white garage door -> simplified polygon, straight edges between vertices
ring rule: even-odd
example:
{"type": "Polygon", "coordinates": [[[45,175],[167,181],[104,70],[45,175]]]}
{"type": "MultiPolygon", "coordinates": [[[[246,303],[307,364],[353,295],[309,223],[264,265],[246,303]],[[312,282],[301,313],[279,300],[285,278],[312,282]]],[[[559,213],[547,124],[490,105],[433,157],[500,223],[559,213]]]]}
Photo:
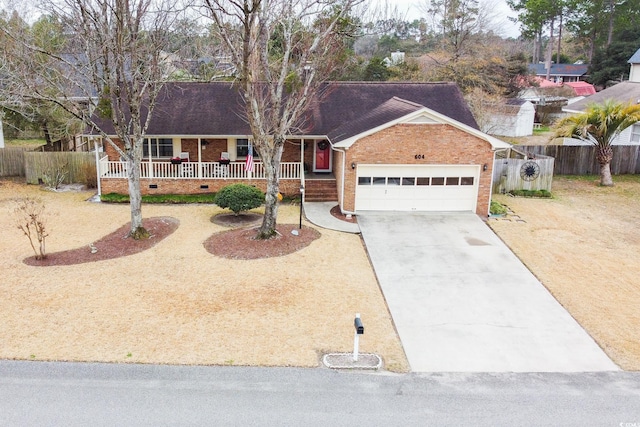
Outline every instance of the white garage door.
{"type": "Polygon", "coordinates": [[[470,211],[475,212],[477,201],[480,165],[357,165],[356,211],[375,210],[398,211],[470,211]]]}

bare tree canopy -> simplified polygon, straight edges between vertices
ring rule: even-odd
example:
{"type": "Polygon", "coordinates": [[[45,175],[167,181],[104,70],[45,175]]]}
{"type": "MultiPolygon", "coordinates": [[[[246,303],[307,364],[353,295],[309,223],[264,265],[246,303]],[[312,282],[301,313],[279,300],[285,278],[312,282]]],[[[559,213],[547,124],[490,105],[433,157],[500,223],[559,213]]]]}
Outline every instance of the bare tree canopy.
{"type": "Polygon", "coordinates": [[[302,128],[301,116],[318,93],[318,87],[341,63],[340,59],[343,45],[352,28],[350,12],[364,0],[247,0],[239,1],[217,0],[203,0],[206,12],[216,25],[217,35],[229,52],[237,72],[237,83],[245,101],[246,119],[251,128],[254,146],[263,161],[267,177],[266,208],[263,222],[258,233],[258,238],[269,238],[274,236],[277,216],[277,197],[279,190],[279,167],[286,138],[302,128]]]}
{"type": "Polygon", "coordinates": [[[142,225],[140,179],[140,165],[144,135],[155,106],[155,100],[165,75],[165,66],[162,55],[167,44],[167,37],[178,14],[175,4],[157,0],[44,0],[37,5],[41,14],[39,31],[34,31],[27,25],[11,25],[3,27],[3,35],[11,42],[2,55],[2,62],[7,71],[4,91],[22,100],[44,102],[56,105],[94,129],[126,160],[131,208],[131,234],[136,237],[146,235],[142,225]],[[111,137],[115,134],[121,145],[111,137]]]}

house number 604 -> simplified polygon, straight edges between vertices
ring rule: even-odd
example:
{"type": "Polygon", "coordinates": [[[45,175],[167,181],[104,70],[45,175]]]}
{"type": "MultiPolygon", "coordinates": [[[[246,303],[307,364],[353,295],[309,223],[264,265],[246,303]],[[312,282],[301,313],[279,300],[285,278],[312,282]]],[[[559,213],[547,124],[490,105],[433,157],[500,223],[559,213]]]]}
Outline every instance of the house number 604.
{"type": "Polygon", "coordinates": [[[425,157],[425,155],[423,154],[417,154],[413,157],[415,157],[415,159],[424,159],[425,157]]]}

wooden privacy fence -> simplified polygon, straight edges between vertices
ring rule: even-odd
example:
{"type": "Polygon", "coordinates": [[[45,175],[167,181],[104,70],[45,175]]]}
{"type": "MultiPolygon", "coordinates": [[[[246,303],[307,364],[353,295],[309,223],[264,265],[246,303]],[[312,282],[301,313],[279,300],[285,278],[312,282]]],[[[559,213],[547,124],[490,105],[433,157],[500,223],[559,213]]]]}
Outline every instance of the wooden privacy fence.
{"type": "Polygon", "coordinates": [[[24,155],[25,172],[26,182],[30,184],[38,184],[43,182],[46,175],[50,176],[54,175],[64,168],[66,175],[63,183],[82,183],[95,182],[96,178],[96,170],[95,153],[79,152],[25,152],[24,155]]]}
{"type": "Polygon", "coordinates": [[[19,147],[6,147],[0,149],[0,177],[17,176],[25,176],[25,163],[24,156],[26,149],[19,147]]]}
{"type": "Polygon", "coordinates": [[[530,157],[514,150],[509,150],[509,155],[501,158],[495,158],[493,168],[493,182],[492,191],[495,193],[505,193],[514,190],[544,190],[551,191],[554,169],[554,158],[542,155],[538,155],[530,157]]]}
{"type": "MultiPolygon", "coordinates": [[[[574,175],[599,174],[600,167],[595,157],[596,151],[596,147],[589,145],[575,146],[553,145],[545,146],[518,146],[514,147],[523,152],[530,154],[551,156],[555,159],[554,170],[554,174],[569,175],[574,175]]],[[[611,163],[611,171],[613,175],[628,174],[640,174],[640,145],[613,145],[613,159],[611,163]]]]}

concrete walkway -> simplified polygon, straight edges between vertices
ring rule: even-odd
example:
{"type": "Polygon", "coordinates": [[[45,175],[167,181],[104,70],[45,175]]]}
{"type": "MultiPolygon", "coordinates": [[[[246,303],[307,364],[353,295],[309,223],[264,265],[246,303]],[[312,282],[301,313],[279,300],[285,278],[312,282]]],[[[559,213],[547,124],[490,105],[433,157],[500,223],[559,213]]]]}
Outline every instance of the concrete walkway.
{"type": "Polygon", "coordinates": [[[581,327],[479,217],[474,214],[441,214],[394,212],[369,212],[358,216],[359,227],[412,369],[418,372],[575,372],[619,370],[581,327]]]}
{"type": "Polygon", "coordinates": [[[333,217],[330,212],[332,208],[338,204],[338,203],[334,201],[332,202],[304,202],[303,209],[306,218],[312,223],[318,226],[329,229],[350,233],[360,233],[360,229],[357,223],[350,223],[333,217]]]}

